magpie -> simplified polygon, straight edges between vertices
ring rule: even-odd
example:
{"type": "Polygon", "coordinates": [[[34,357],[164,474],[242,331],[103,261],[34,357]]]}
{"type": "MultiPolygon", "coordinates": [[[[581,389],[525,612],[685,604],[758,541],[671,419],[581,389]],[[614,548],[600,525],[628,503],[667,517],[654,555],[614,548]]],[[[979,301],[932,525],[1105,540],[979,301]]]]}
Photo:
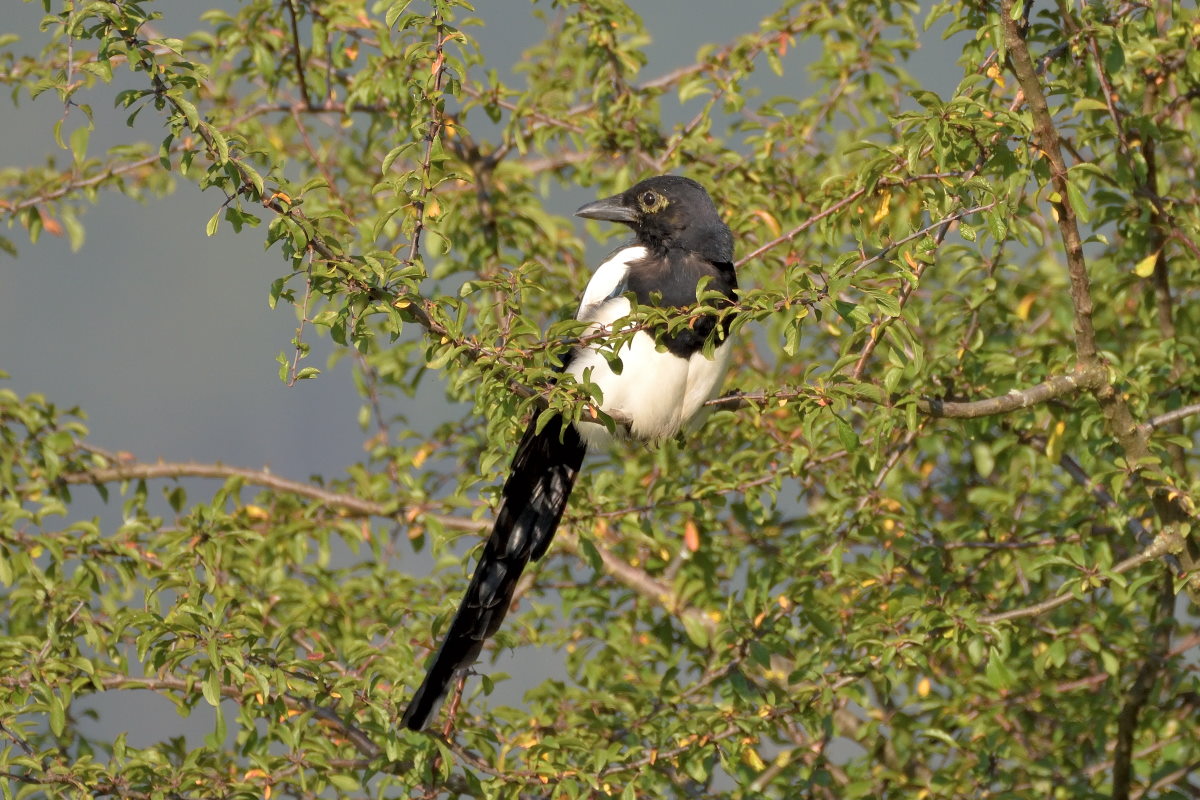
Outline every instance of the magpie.
{"type": "MultiPolygon", "coordinates": [[[[686,427],[718,389],[730,360],[728,336],[737,294],[732,235],[702,185],[679,175],[647,178],[619,195],[588,203],[575,212],[579,217],[623,223],[633,229],[633,240],[609,255],[593,274],[583,294],[576,319],[589,323],[580,341],[564,356],[562,370],[581,381],[589,381],[600,389],[599,408],[616,422],[617,438],[655,443],[674,436],[686,427]],[[697,305],[701,288],[706,297],[702,311],[674,330],[644,327],[605,348],[603,336],[637,304],[678,310],[697,305]],[[614,349],[621,368],[609,366],[614,349]]],[[[423,730],[455,680],[467,672],[508,611],[518,579],[527,564],[543,557],[559,524],[587,448],[610,443],[614,438],[602,423],[586,419],[568,424],[559,414],[539,431],[531,420],[518,447],[502,492],[495,522],[466,593],[422,682],[402,717],[402,725],[412,730],[423,730]]]]}

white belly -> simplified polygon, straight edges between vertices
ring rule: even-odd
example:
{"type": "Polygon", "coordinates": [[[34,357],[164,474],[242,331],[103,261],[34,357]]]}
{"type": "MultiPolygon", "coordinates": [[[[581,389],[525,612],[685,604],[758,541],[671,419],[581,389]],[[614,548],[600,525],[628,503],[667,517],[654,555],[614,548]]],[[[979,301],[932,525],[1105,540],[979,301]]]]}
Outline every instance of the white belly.
{"type": "MultiPolygon", "coordinates": [[[[705,402],[717,392],[728,366],[730,351],[727,342],[722,342],[709,359],[699,352],[687,358],[681,358],[665,350],[658,351],[653,336],[639,331],[617,353],[623,365],[620,374],[614,373],[601,353],[589,348],[577,351],[567,370],[578,380],[588,379],[599,387],[602,393],[601,409],[621,423],[627,424],[631,436],[643,440],[660,440],[674,436],[696,416],[705,402]]],[[[616,297],[595,305],[587,315],[596,323],[587,330],[592,333],[629,314],[630,308],[627,298],[616,297]]],[[[611,438],[604,426],[597,423],[578,423],[577,428],[590,445],[608,444],[611,438]]]]}

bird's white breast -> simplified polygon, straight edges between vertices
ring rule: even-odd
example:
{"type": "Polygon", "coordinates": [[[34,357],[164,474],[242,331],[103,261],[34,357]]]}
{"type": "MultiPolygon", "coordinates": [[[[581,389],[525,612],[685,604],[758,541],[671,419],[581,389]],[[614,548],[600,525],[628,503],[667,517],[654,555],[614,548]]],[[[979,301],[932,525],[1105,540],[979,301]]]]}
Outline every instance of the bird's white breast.
{"type": "MultiPolygon", "coordinates": [[[[673,436],[694,418],[705,402],[716,393],[727,369],[731,351],[724,341],[708,359],[699,351],[686,359],[657,348],[653,336],[640,330],[615,352],[621,362],[621,373],[616,373],[610,367],[604,355],[612,355],[611,349],[602,354],[595,347],[605,348],[601,341],[577,350],[567,369],[578,381],[586,378],[599,387],[602,393],[601,410],[627,425],[633,437],[644,440],[659,440],[673,436]]],[[[630,313],[629,300],[622,296],[612,296],[624,281],[631,263],[647,255],[644,247],[629,247],[619,251],[596,270],[585,292],[576,318],[592,322],[585,335],[602,331],[630,313]]],[[[596,423],[578,423],[577,428],[590,445],[607,444],[611,438],[604,426],[596,423]]]]}

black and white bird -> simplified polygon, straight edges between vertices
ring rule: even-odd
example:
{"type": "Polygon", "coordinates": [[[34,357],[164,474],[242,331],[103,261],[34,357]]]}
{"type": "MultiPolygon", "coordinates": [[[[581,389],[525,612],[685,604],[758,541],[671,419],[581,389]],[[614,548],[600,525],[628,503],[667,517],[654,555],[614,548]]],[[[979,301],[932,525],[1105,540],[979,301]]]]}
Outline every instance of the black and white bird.
{"type": "MultiPolygon", "coordinates": [[[[403,716],[401,724],[415,731],[424,728],[455,680],[465,674],[478,657],[486,639],[496,632],[510,606],[514,589],[525,566],[545,554],[558,525],[588,446],[606,444],[613,438],[603,424],[586,420],[565,425],[560,415],[538,432],[532,420],[517,449],[492,530],[465,596],[421,684],[403,716]]],[[[598,268],[587,285],[575,318],[590,323],[585,334],[602,333],[631,312],[630,295],[638,304],[673,309],[698,305],[698,290],[720,293],[703,304],[708,310],[732,305],[737,299],[732,235],[702,185],[677,175],[646,179],[620,194],[582,206],[576,216],[625,223],[633,229],[634,239],[611,254],[598,268]]],[[[614,373],[596,336],[584,335],[589,344],[575,346],[564,359],[564,372],[597,385],[603,396],[598,406],[618,423],[618,436],[653,442],[673,437],[687,426],[719,388],[730,359],[728,336],[732,310],[697,314],[687,325],[670,332],[643,329],[622,338],[616,352],[622,367],[614,373]]]]}

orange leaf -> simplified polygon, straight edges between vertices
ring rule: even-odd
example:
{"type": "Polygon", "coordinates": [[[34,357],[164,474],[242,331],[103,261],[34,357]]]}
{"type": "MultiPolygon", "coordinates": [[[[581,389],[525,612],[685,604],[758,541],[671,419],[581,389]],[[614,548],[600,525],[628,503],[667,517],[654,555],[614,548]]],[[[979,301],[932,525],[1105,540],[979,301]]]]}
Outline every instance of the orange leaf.
{"type": "Polygon", "coordinates": [[[773,237],[779,237],[781,234],[781,227],[777,220],[769,213],[760,209],[753,211],[753,215],[759,217],[771,232],[773,237]]]}
{"type": "Polygon", "coordinates": [[[700,547],[700,533],[698,528],[694,521],[689,519],[685,524],[684,537],[684,543],[687,549],[691,552],[697,552],[700,547]]]}

